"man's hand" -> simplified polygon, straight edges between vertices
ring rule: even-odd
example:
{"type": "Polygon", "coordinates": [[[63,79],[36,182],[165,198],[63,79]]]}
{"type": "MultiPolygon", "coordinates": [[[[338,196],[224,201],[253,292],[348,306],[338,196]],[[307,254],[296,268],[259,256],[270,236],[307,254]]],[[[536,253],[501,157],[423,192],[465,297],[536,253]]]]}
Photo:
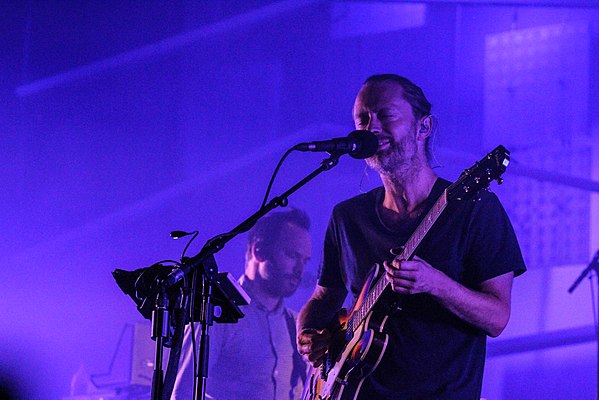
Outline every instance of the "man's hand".
{"type": "Polygon", "coordinates": [[[427,293],[435,297],[443,306],[463,320],[483,330],[491,337],[496,337],[503,331],[509,319],[511,307],[510,303],[513,272],[506,273],[482,282],[475,288],[468,288],[456,282],[440,271],[436,269],[419,257],[409,261],[396,259],[391,262],[384,262],[384,267],[386,271],[386,278],[391,284],[393,290],[398,293],[405,294],[427,293]]]}
{"type": "MultiPolygon", "coordinates": [[[[297,345],[298,351],[306,361],[311,363],[315,367],[321,366],[325,359],[325,355],[331,344],[333,334],[328,327],[338,324],[339,310],[342,306],[348,291],[344,288],[330,288],[317,285],[312,295],[301,310],[298,316],[297,325],[297,345]]],[[[333,333],[337,328],[332,328],[333,333]]]]}
{"type": "Polygon", "coordinates": [[[307,328],[299,332],[297,342],[298,351],[304,358],[304,359],[315,367],[318,367],[324,363],[325,355],[329,347],[332,335],[328,329],[319,330],[307,328]]]}
{"type": "Polygon", "coordinates": [[[415,256],[411,261],[395,259],[391,262],[385,261],[383,265],[386,271],[386,277],[395,292],[403,294],[410,294],[423,293],[434,294],[436,288],[440,287],[448,277],[440,271],[436,269],[419,257],[415,256]]]}

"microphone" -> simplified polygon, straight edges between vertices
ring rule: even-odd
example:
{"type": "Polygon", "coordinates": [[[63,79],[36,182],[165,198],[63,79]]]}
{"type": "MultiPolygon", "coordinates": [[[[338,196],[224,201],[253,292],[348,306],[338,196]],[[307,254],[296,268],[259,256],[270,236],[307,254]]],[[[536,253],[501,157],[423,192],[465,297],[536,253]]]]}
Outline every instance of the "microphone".
{"type": "Polygon", "coordinates": [[[335,138],[328,140],[303,143],[294,146],[294,150],[302,151],[323,152],[342,154],[348,153],[352,157],[356,159],[362,159],[370,157],[374,155],[378,149],[379,145],[378,138],[372,132],[365,130],[355,130],[346,137],[342,138],[335,138]]]}

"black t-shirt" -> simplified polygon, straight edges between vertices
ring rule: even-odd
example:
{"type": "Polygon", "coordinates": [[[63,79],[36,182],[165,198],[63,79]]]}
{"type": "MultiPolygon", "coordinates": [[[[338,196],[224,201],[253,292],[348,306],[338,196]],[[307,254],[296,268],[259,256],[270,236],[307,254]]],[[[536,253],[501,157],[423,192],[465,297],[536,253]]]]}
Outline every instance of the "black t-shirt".
{"type": "MultiPolygon", "coordinates": [[[[380,364],[363,384],[359,398],[372,400],[381,399],[436,399],[467,400],[480,398],[486,346],[486,333],[468,324],[444,308],[431,295],[417,294],[402,297],[402,310],[389,317],[384,329],[390,336],[390,341],[380,364]]],[[[517,276],[526,270],[512,226],[496,195],[487,191],[481,191],[478,200],[451,201],[414,253],[456,281],[469,288],[476,289],[481,282],[512,271],[517,276]]],[[[394,258],[389,250],[404,244],[448,185],[448,181],[438,178],[426,202],[426,209],[418,219],[393,229],[384,225],[378,213],[378,205],[382,203],[385,189],[380,187],[345,201],[335,206],[325,237],[323,260],[318,284],[325,287],[346,288],[357,298],[372,265],[394,258]]]]}

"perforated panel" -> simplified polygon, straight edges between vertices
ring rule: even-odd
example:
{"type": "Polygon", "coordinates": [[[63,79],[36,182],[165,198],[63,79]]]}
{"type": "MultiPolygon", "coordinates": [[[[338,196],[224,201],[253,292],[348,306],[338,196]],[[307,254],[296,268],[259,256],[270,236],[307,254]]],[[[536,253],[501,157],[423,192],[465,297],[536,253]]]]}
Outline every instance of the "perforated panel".
{"type": "MultiPolygon", "coordinates": [[[[591,150],[588,125],[588,103],[590,39],[587,25],[560,24],[531,29],[515,30],[487,36],[485,46],[485,125],[484,142],[488,148],[499,142],[511,150],[513,163],[565,175],[591,177],[591,150]]],[[[590,229],[590,198],[588,192],[530,178],[510,176],[510,191],[503,201],[517,232],[527,264],[531,268],[585,262],[588,256],[590,229]]]]}

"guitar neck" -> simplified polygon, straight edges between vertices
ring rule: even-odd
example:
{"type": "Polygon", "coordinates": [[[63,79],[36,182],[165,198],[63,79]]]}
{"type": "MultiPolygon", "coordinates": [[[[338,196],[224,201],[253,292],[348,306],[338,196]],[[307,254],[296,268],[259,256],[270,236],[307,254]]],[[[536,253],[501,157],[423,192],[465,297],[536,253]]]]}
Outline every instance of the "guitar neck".
{"type": "MultiPolygon", "coordinates": [[[[432,227],[448,204],[447,188],[437,200],[418,227],[405,244],[399,259],[408,260],[412,258],[418,246],[432,227]]],[[[381,278],[377,280],[366,296],[361,304],[352,314],[351,321],[348,322],[348,329],[350,326],[354,329],[358,327],[360,323],[368,314],[379,299],[389,283],[386,279],[381,278]]]]}

